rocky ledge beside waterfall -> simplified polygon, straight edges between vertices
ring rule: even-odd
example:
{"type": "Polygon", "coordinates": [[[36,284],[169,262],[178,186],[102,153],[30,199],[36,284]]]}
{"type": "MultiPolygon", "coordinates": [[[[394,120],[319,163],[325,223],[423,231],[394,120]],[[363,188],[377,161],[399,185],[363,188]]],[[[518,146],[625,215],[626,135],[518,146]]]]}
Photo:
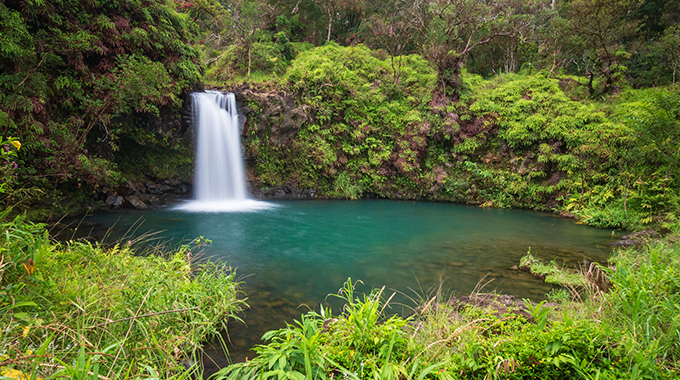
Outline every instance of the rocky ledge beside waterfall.
{"type": "Polygon", "coordinates": [[[179,200],[188,198],[191,193],[191,184],[172,179],[168,179],[161,181],[128,181],[115,188],[104,187],[96,194],[95,199],[104,202],[103,208],[123,208],[146,209],[152,206],[164,205],[174,203],[179,200]]]}

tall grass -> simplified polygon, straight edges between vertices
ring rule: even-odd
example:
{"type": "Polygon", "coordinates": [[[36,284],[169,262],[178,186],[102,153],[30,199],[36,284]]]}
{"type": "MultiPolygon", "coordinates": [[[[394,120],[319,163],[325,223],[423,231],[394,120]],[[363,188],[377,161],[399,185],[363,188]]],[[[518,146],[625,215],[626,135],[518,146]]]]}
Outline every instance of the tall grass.
{"type": "Polygon", "coordinates": [[[325,309],[310,312],[284,329],[268,332],[264,337],[266,343],[256,348],[259,355],[250,362],[235,364],[219,372],[217,379],[334,379],[558,379],[664,379],[677,378],[680,348],[680,248],[670,242],[660,242],[640,248],[617,251],[611,259],[616,269],[593,265],[578,279],[580,286],[561,293],[557,304],[533,304],[528,301],[514,305],[502,304],[495,296],[471,295],[470,300],[476,297],[496,300],[491,302],[462,304],[440,293],[424,298],[408,319],[385,313],[384,290],[375,290],[368,295],[354,295],[354,283],[348,281],[338,294],[346,303],[342,313],[334,317],[325,309]]]}
{"type": "Polygon", "coordinates": [[[636,374],[658,366],[677,377],[680,370],[680,247],[675,243],[667,241],[653,243],[634,250],[620,250],[611,258],[616,270],[609,270],[609,274],[614,290],[604,298],[605,303],[601,317],[617,329],[621,344],[631,361],[636,364],[630,369],[636,374]]]}
{"type": "Polygon", "coordinates": [[[57,243],[51,240],[43,225],[30,223],[19,217],[11,221],[0,224],[0,316],[3,322],[0,340],[0,366],[5,371],[20,371],[33,377],[52,378],[62,377],[111,379],[138,378],[186,378],[197,369],[197,358],[202,343],[219,333],[244,304],[238,297],[238,284],[231,269],[220,263],[191,261],[198,240],[162,254],[158,249],[153,255],[139,255],[126,243],[106,248],[86,242],[57,243]]]}

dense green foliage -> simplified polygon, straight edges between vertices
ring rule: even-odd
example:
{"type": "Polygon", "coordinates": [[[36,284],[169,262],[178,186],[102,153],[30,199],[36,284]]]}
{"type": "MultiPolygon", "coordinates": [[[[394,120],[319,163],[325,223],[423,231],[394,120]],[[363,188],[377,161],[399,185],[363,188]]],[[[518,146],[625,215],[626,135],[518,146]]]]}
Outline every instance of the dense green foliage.
{"type": "Polygon", "coordinates": [[[182,92],[199,81],[201,73],[198,51],[188,45],[191,25],[186,16],[177,13],[162,0],[96,2],[49,0],[45,1],[4,1],[0,6],[0,114],[2,135],[18,137],[24,146],[16,161],[23,187],[51,190],[57,188],[73,191],[85,184],[88,191],[93,186],[117,184],[122,178],[114,156],[128,154],[120,151],[122,136],[136,142],[132,149],[140,149],[147,144],[162,146],[170,155],[176,147],[170,127],[154,131],[151,127],[153,117],[163,116],[170,121],[179,118],[182,92]]]}
{"type": "MultiPolygon", "coordinates": [[[[347,302],[341,314],[333,318],[328,309],[308,313],[293,325],[265,334],[266,343],[257,348],[259,355],[247,363],[235,364],[220,371],[221,378],[240,379],[327,379],[339,377],[355,379],[548,379],[640,379],[645,378],[668,379],[677,377],[680,342],[677,291],[680,254],[677,244],[666,242],[649,245],[637,250],[623,250],[614,254],[615,269],[595,267],[589,273],[600,272],[600,277],[582,276],[582,293],[573,292],[575,301],[561,292],[556,293],[557,307],[524,302],[529,313],[516,313],[517,309],[499,309],[464,306],[450,302],[439,293],[427,303],[429,298],[407,319],[388,315],[382,291],[375,291],[368,296],[353,298],[353,284],[349,281],[340,293],[347,302]]],[[[474,295],[469,299],[482,301],[488,295],[474,295]]]]}
{"type": "Polygon", "coordinates": [[[299,103],[312,107],[313,122],[305,123],[296,135],[279,145],[270,142],[267,130],[259,130],[253,125],[245,137],[246,155],[255,160],[255,174],[266,184],[292,183],[301,188],[312,188],[322,196],[354,198],[370,195],[393,198],[443,200],[499,207],[515,207],[569,211],[589,224],[617,228],[636,228],[653,223],[670,229],[677,222],[679,199],[678,145],[680,126],[680,95],[676,87],[641,90],[628,89],[605,101],[588,100],[588,92],[579,77],[551,78],[546,72],[501,75],[490,80],[464,73],[459,101],[454,102],[438,91],[436,71],[418,55],[396,57],[397,67],[390,59],[362,46],[346,48],[331,44],[304,53],[294,60],[287,72],[284,85],[295,93],[299,103]]]}
{"type": "Polygon", "coordinates": [[[230,269],[222,264],[194,262],[190,257],[205,240],[198,239],[175,250],[156,249],[149,255],[141,255],[142,251],[134,248],[138,241],[115,245],[107,248],[85,242],[70,242],[62,245],[51,240],[44,225],[30,223],[21,217],[0,225],[3,240],[0,246],[0,318],[4,322],[0,340],[0,374],[10,367],[39,377],[97,378],[93,373],[112,378],[155,378],[159,372],[163,378],[190,377],[180,360],[195,361],[202,342],[226,329],[227,320],[240,310],[242,302],[236,298],[238,286],[230,269]]]}
{"type": "Polygon", "coordinates": [[[287,81],[304,103],[312,106],[316,115],[314,122],[304,125],[291,144],[282,148],[267,145],[267,136],[261,136],[254,131],[245,139],[245,145],[253,152],[257,146],[257,164],[263,181],[275,183],[291,178],[304,187],[318,187],[325,193],[342,197],[357,198],[365,191],[388,195],[386,189],[398,189],[407,187],[416,177],[421,154],[425,145],[425,135],[420,124],[423,120],[421,110],[432,96],[431,90],[437,75],[420,56],[403,57],[404,64],[401,74],[392,74],[389,62],[373,56],[371,51],[364,47],[341,48],[334,44],[304,54],[294,61],[287,74],[287,81]],[[392,182],[385,170],[403,174],[400,184],[392,182]]]}
{"type": "MultiPolygon", "coordinates": [[[[679,0],[497,0],[482,2],[471,0],[173,0],[4,0],[0,10],[0,205],[63,207],[57,213],[81,206],[94,192],[131,180],[191,177],[191,136],[183,122],[188,93],[203,81],[218,87],[246,80],[264,83],[259,87],[291,94],[310,117],[288,140],[272,141],[270,129],[246,128],[245,153],[253,161],[255,184],[313,189],[316,196],[354,199],[365,196],[459,202],[491,207],[518,207],[571,213],[587,224],[612,228],[677,230],[680,216],[680,91],[677,83],[680,64],[679,0]]],[[[562,304],[562,315],[537,306],[530,311],[535,322],[478,309],[454,310],[442,302],[408,320],[385,316],[381,291],[358,300],[350,283],[342,290],[348,307],[334,320],[328,310],[308,314],[293,326],[265,335],[270,343],[259,348],[260,357],[222,371],[231,377],[356,378],[572,378],[573,373],[585,378],[673,378],[678,367],[678,247],[665,243],[615,255],[616,271],[603,268],[614,287],[611,291],[571,278],[586,294],[584,307],[562,304]]],[[[15,368],[41,376],[105,377],[187,377],[178,360],[194,356],[201,341],[224,326],[228,315],[239,309],[232,273],[221,265],[192,263],[187,245],[170,256],[137,256],[132,247],[50,242],[44,227],[20,219],[2,223],[3,244],[0,248],[0,314],[9,322],[0,335],[0,375],[15,368]]],[[[246,100],[253,112],[264,111],[246,100]]]]}
{"type": "Polygon", "coordinates": [[[647,91],[630,89],[675,84],[678,65],[678,20],[680,4],[675,0],[633,2],[628,0],[530,1],[501,0],[482,3],[464,0],[400,1],[278,1],[242,0],[225,6],[232,14],[210,31],[204,47],[213,59],[206,59],[209,82],[220,83],[248,78],[265,79],[278,90],[295,91],[299,104],[312,105],[312,118],[292,140],[283,145],[269,144],[269,136],[250,127],[245,146],[264,185],[293,184],[325,196],[355,198],[367,195],[395,198],[444,200],[498,207],[520,207],[571,212],[587,223],[604,227],[635,228],[654,223],[668,229],[677,222],[678,199],[673,147],[663,145],[678,129],[676,86],[647,91]],[[233,18],[258,8],[259,14],[247,39],[233,33],[233,18]],[[309,42],[319,45],[325,40],[327,45],[310,51],[299,43],[309,42]]]}
{"type": "Polygon", "coordinates": [[[186,114],[186,95],[201,79],[216,87],[244,80],[264,82],[266,87],[295,94],[298,104],[311,106],[312,113],[298,134],[283,146],[268,143],[267,132],[247,136],[246,146],[265,185],[292,182],[326,196],[357,198],[363,195],[457,201],[490,206],[567,210],[593,225],[633,228],[652,223],[668,226],[677,221],[677,87],[667,85],[676,82],[680,55],[677,23],[680,10],[678,0],[600,0],[552,1],[500,0],[482,3],[468,0],[382,1],[212,0],[68,2],[15,0],[0,4],[0,121],[3,139],[18,138],[25,146],[14,160],[1,163],[4,172],[14,172],[14,190],[0,194],[7,205],[30,197],[54,208],[62,198],[81,205],[97,189],[115,187],[125,180],[190,179],[192,170],[192,140],[181,120],[186,114]]]}

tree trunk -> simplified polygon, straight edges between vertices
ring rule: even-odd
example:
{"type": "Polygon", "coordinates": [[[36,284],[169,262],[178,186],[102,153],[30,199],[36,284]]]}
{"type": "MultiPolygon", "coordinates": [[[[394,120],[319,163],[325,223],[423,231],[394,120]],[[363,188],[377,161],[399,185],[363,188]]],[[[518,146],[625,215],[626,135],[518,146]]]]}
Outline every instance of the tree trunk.
{"type": "Polygon", "coordinates": [[[451,65],[445,78],[445,83],[454,91],[452,96],[454,101],[457,101],[459,97],[459,91],[462,84],[460,76],[461,76],[461,70],[463,66],[463,61],[457,58],[453,58],[451,61],[451,65]]]}
{"type": "Polygon", "coordinates": [[[630,180],[630,176],[628,175],[627,174],[626,184],[624,188],[624,197],[623,201],[624,213],[627,213],[627,193],[630,180]]]}
{"type": "Polygon", "coordinates": [[[328,13],[329,18],[328,27],[327,42],[331,41],[330,40],[331,33],[332,19],[332,11],[330,7],[329,6],[328,13]]]}
{"type": "Polygon", "coordinates": [[[579,203],[579,207],[582,207],[583,205],[583,198],[585,190],[585,181],[584,174],[585,173],[581,172],[581,191],[579,203]]]}

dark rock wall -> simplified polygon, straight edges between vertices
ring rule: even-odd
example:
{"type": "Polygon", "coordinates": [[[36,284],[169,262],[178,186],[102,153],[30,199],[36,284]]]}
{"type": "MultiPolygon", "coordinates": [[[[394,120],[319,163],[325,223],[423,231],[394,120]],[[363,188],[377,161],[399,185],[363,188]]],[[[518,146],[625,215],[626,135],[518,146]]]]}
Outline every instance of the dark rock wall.
{"type": "Polygon", "coordinates": [[[186,199],[190,197],[191,191],[191,184],[185,183],[178,180],[172,180],[168,179],[160,182],[134,182],[128,181],[124,183],[116,188],[103,188],[97,195],[98,200],[103,201],[108,208],[125,208],[146,209],[150,206],[162,205],[175,202],[180,199],[186,199]]]}
{"type": "MultiPolygon", "coordinates": [[[[281,92],[275,93],[258,90],[246,89],[236,94],[236,98],[239,105],[239,112],[247,119],[255,118],[255,132],[262,135],[267,133],[271,144],[278,146],[283,145],[287,140],[298,132],[303,124],[311,119],[309,111],[310,107],[306,105],[298,106],[292,95],[281,92]]],[[[250,131],[247,126],[251,123],[244,123],[244,129],[242,132],[245,137],[250,131]]]]}

